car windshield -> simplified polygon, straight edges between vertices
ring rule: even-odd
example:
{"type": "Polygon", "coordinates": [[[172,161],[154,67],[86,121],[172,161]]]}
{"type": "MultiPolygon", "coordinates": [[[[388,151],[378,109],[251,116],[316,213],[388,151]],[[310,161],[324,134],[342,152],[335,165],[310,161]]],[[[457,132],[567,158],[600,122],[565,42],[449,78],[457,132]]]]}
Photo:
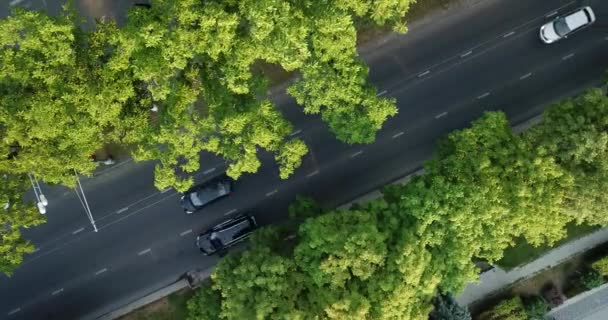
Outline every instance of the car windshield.
{"type": "Polygon", "coordinates": [[[571,31],[566,22],[565,18],[560,18],[556,20],[555,19],[554,26],[555,32],[561,37],[565,36],[567,34],[571,31]]]}

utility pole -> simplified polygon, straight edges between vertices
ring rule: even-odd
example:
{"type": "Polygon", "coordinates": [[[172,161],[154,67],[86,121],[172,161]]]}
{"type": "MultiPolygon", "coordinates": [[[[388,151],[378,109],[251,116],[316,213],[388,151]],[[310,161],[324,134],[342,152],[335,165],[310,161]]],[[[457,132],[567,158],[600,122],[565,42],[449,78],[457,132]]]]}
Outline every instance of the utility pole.
{"type": "Polygon", "coordinates": [[[74,189],[88,217],[95,232],[98,232],[95,221],[87,201],[86,196],[82,187],[81,184],[80,180],[76,171],[74,169],[75,178],[76,176],[77,185],[74,189]]]}

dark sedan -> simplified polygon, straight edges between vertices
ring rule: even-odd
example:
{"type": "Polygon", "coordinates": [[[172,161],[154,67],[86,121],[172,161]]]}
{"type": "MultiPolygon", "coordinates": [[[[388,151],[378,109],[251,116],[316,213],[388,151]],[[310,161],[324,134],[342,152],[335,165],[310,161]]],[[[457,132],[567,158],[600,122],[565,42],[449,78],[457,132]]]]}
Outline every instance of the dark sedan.
{"type": "Polygon", "coordinates": [[[229,219],[215,226],[201,234],[197,238],[197,245],[202,253],[206,255],[211,255],[217,252],[223,253],[228,248],[244,240],[251,235],[253,231],[258,227],[254,216],[244,215],[236,218],[229,219]]]}
{"type": "Polygon", "coordinates": [[[187,214],[191,214],[209,204],[212,202],[228,195],[232,192],[232,181],[227,177],[220,177],[200,185],[196,186],[185,192],[181,198],[181,204],[187,214]]]}

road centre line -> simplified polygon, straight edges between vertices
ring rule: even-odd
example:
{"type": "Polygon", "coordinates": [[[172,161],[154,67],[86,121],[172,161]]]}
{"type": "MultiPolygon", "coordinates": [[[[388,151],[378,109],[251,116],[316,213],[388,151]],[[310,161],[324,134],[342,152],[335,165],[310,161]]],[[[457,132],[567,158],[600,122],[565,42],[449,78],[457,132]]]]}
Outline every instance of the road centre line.
{"type": "Polygon", "coordinates": [[[214,167],[209,169],[208,169],[203,172],[203,174],[206,174],[204,175],[214,172],[216,169],[216,167],[214,167]]]}
{"type": "Polygon", "coordinates": [[[53,294],[53,296],[58,294],[64,291],[64,290],[65,289],[61,288],[57,290],[56,290],[51,293],[52,296],[53,294]]]}
{"type": "Polygon", "coordinates": [[[21,308],[19,307],[17,308],[16,308],[8,312],[7,315],[10,316],[14,314],[16,314],[16,313],[21,311],[21,308]]]}
{"type": "Polygon", "coordinates": [[[85,230],[85,228],[83,227],[80,228],[72,232],[73,235],[75,235],[85,230]]]}
{"type": "Polygon", "coordinates": [[[130,207],[125,207],[116,211],[117,214],[120,214],[130,209],[128,208],[130,207]]]}
{"type": "Polygon", "coordinates": [[[515,31],[511,31],[503,35],[503,38],[506,38],[511,36],[515,34],[515,31]]]}
{"type": "Polygon", "coordinates": [[[392,138],[394,139],[404,134],[404,132],[402,131],[400,132],[399,132],[393,135],[392,138]]]}
{"type": "Polygon", "coordinates": [[[487,92],[477,97],[478,101],[479,100],[483,99],[489,96],[490,94],[490,92],[487,92]]]}
{"type": "Polygon", "coordinates": [[[303,130],[299,129],[295,131],[290,134],[291,137],[292,135],[292,137],[301,133],[302,131],[303,130]]]}
{"type": "Polygon", "coordinates": [[[225,216],[232,214],[238,211],[236,210],[238,209],[232,209],[228,211],[223,214],[225,216]]]}
{"type": "Polygon", "coordinates": [[[473,53],[473,51],[471,50],[468,51],[460,55],[461,58],[463,58],[473,53]]]}
{"type": "Polygon", "coordinates": [[[279,191],[276,189],[274,190],[269,192],[264,195],[267,197],[269,197],[277,193],[279,191]]]}
{"type": "Polygon", "coordinates": [[[380,92],[375,96],[381,96],[387,93],[387,90],[384,90],[380,92]]]}
{"type": "Polygon", "coordinates": [[[180,233],[180,237],[181,235],[182,237],[188,234],[192,233],[193,230],[191,229],[189,229],[180,233]]]}
{"type": "Polygon", "coordinates": [[[99,271],[95,272],[95,276],[97,276],[101,274],[106,272],[107,270],[107,268],[102,268],[104,269],[98,270],[99,271]]]}
{"type": "Polygon", "coordinates": [[[430,74],[430,70],[427,70],[419,74],[418,75],[417,77],[420,78],[425,76],[429,74],[430,74]]]}
{"type": "Polygon", "coordinates": [[[349,157],[353,158],[358,156],[362,154],[363,152],[363,150],[359,150],[361,151],[358,151],[350,155],[352,156],[349,157]]]}
{"type": "Polygon", "coordinates": [[[523,80],[531,76],[532,75],[531,71],[530,73],[528,73],[524,75],[519,78],[521,80],[523,80]]]}
{"type": "Polygon", "coordinates": [[[319,170],[316,170],[306,175],[306,177],[308,177],[309,178],[319,174],[319,170]]]}
{"type": "Polygon", "coordinates": [[[163,194],[171,190],[171,187],[165,189],[159,192],[162,194],[163,194]]]}
{"type": "Polygon", "coordinates": [[[140,256],[148,253],[151,252],[151,248],[147,248],[147,249],[141,251],[137,254],[140,256]]]}
{"type": "Polygon", "coordinates": [[[571,58],[575,55],[575,53],[571,53],[569,54],[568,54],[562,57],[562,61],[563,59],[564,61],[571,58]]]}
{"type": "Polygon", "coordinates": [[[449,113],[446,111],[443,112],[435,116],[435,119],[439,119],[446,116],[449,113]]]}

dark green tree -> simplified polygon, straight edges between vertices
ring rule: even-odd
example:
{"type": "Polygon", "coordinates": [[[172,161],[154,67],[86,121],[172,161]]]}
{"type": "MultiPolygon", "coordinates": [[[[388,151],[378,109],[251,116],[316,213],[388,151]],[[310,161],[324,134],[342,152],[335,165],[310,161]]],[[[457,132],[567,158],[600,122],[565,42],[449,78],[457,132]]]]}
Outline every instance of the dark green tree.
{"type": "Polygon", "coordinates": [[[434,303],[434,308],[429,317],[430,320],[471,320],[472,318],[467,308],[459,305],[456,301],[451,295],[447,295],[441,294],[435,298],[434,303]]]}

